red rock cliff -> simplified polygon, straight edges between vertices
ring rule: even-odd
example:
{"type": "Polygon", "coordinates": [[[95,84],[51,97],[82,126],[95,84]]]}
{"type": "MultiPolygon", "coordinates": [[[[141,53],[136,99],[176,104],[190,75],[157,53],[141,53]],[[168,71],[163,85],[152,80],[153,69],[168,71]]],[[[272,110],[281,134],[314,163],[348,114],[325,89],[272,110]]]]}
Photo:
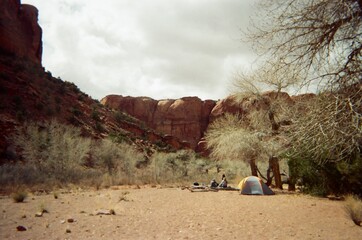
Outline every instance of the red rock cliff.
{"type": "Polygon", "coordinates": [[[5,54],[10,54],[27,58],[34,62],[41,64],[42,52],[42,30],[38,24],[38,10],[33,6],[25,4],[21,4],[19,0],[0,0],[0,53],[5,54]]]}
{"type": "MultiPolygon", "coordinates": [[[[136,118],[144,122],[150,127],[159,132],[176,137],[181,140],[186,141],[190,143],[190,147],[207,156],[206,142],[202,138],[207,129],[209,123],[227,113],[234,114],[249,114],[242,104],[251,100],[247,98],[239,100],[237,96],[231,95],[217,102],[210,100],[203,101],[196,97],[187,97],[175,100],[162,100],[158,101],[148,97],[124,97],[120,95],[109,95],[102,99],[101,103],[111,108],[123,111],[136,118]]],[[[286,93],[283,92],[278,94],[278,99],[283,101],[291,107],[296,101],[301,102],[295,97],[291,97],[286,93]]],[[[276,97],[276,92],[266,92],[262,95],[273,102],[276,97]]]]}
{"type": "Polygon", "coordinates": [[[102,104],[125,112],[138,119],[146,123],[150,127],[159,132],[179,138],[181,140],[186,141],[190,144],[191,148],[196,148],[197,144],[202,137],[209,123],[209,116],[211,111],[215,105],[215,101],[211,100],[203,101],[196,97],[185,97],[180,99],[174,100],[169,99],[165,100],[156,100],[146,97],[125,97],[118,95],[109,95],[101,100],[102,104]]]}

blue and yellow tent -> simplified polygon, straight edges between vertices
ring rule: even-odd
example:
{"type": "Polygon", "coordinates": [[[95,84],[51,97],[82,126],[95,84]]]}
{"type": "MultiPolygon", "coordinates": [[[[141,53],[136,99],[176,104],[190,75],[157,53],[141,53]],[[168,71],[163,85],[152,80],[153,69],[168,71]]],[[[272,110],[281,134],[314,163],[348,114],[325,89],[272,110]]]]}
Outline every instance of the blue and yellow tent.
{"type": "Polygon", "coordinates": [[[249,176],[240,181],[239,185],[238,183],[238,187],[240,190],[241,194],[250,195],[273,195],[275,194],[260,178],[253,176],[249,176]]]}

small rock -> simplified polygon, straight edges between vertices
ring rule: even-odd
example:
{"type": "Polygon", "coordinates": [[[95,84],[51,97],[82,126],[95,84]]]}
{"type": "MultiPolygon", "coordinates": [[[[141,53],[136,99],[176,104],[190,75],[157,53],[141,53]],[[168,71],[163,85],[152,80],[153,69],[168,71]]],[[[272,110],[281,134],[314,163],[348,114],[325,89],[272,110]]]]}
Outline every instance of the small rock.
{"type": "Polygon", "coordinates": [[[63,224],[65,223],[65,220],[61,220],[60,223],[63,224]]]}
{"type": "Polygon", "coordinates": [[[72,223],[76,221],[72,218],[71,218],[67,219],[68,224],[69,223],[72,223]]]}
{"type": "Polygon", "coordinates": [[[68,227],[66,230],[66,233],[71,233],[71,231],[68,227]]]}
{"type": "Polygon", "coordinates": [[[38,211],[35,215],[35,217],[42,217],[43,215],[43,211],[39,212],[38,211]]]}
{"type": "Polygon", "coordinates": [[[96,213],[96,215],[115,215],[115,211],[113,209],[109,210],[103,210],[105,209],[101,210],[98,210],[96,213]]]}
{"type": "Polygon", "coordinates": [[[18,230],[16,231],[27,231],[27,228],[23,226],[19,225],[19,227],[18,225],[16,229],[18,230]]]}

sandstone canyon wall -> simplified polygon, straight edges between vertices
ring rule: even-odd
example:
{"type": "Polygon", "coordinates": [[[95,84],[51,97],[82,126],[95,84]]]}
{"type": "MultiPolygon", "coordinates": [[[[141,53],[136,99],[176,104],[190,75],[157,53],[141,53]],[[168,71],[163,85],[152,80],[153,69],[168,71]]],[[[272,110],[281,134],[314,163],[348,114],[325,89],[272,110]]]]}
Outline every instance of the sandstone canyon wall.
{"type": "MultiPolygon", "coordinates": [[[[179,99],[155,100],[148,97],[135,97],[116,95],[109,95],[102,99],[101,103],[111,108],[125,112],[134,117],[144,122],[149,127],[164,134],[176,137],[181,140],[189,143],[191,148],[207,156],[206,142],[202,139],[209,123],[227,113],[234,114],[248,114],[244,104],[248,102],[252,105],[251,100],[247,98],[240,100],[236,96],[232,95],[217,102],[212,100],[203,101],[196,97],[186,97],[179,99]]],[[[278,93],[278,99],[284,101],[287,105],[291,106],[305,98],[310,99],[314,94],[306,97],[303,95],[290,97],[286,92],[278,93]]],[[[266,92],[262,94],[272,101],[276,98],[276,92],[266,92]]]]}
{"type": "Polygon", "coordinates": [[[0,53],[13,55],[26,58],[34,62],[41,64],[42,52],[42,30],[38,24],[38,10],[33,6],[25,4],[21,4],[19,0],[0,0],[0,53]]]}
{"type": "Polygon", "coordinates": [[[109,95],[102,99],[101,103],[111,108],[123,111],[136,118],[144,122],[149,127],[157,131],[166,135],[170,135],[189,143],[191,148],[195,149],[198,143],[203,136],[209,123],[209,117],[212,110],[215,106],[216,102],[212,100],[207,100],[203,101],[196,97],[186,97],[179,99],[155,100],[148,97],[134,97],[115,95],[109,95]]]}

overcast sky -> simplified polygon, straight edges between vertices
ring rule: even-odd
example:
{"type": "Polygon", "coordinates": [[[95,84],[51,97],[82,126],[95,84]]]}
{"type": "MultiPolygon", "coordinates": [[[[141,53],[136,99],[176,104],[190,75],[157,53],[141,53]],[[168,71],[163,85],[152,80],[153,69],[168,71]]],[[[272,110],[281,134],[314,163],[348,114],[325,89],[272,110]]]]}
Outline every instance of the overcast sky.
{"type": "Polygon", "coordinates": [[[97,99],[110,94],[137,96],[148,96],[155,99],[176,98],[187,96],[197,96],[203,99],[216,99],[225,98],[228,94],[233,72],[250,67],[255,59],[249,46],[241,42],[242,32],[249,25],[249,18],[254,9],[251,4],[256,0],[89,0],[22,0],[22,3],[32,4],[39,9],[39,22],[43,30],[43,66],[55,76],[74,83],[83,91],[97,99]]]}

